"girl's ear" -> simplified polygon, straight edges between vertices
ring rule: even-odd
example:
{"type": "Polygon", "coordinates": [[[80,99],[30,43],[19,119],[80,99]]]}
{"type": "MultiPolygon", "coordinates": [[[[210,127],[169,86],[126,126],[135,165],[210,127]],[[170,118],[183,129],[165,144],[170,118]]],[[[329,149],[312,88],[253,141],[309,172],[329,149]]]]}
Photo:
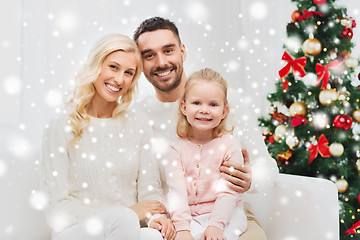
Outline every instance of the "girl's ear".
{"type": "Polygon", "coordinates": [[[227,103],[226,106],[225,106],[223,111],[222,118],[223,119],[228,115],[229,111],[229,106],[227,103]]]}
{"type": "Polygon", "coordinates": [[[180,102],[180,109],[184,116],[186,116],[186,104],[184,100],[180,102]]]}

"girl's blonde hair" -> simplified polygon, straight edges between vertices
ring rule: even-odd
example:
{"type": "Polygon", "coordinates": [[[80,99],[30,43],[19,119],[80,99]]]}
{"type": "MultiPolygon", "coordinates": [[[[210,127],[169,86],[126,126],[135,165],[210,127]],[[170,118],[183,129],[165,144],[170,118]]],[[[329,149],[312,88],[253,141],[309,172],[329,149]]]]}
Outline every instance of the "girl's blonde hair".
{"type": "Polygon", "coordinates": [[[90,52],[86,61],[76,76],[74,89],[71,97],[67,103],[67,105],[70,109],[69,118],[69,123],[72,128],[72,132],[74,136],[70,143],[73,147],[82,136],[83,130],[90,122],[90,118],[87,112],[90,103],[96,91],[93,84],[97,79],[101,71],[101,66],[105,58],[110,54],[117,51],[121,51],[133,53],[135,54],[137,65],[136,70],[130,87],[119,99],[117,106],[113,111],[112,116],[115,118],[122,117],[124,112],[130,104],[132,100],[134,92],[137,87],[138,81],[142,71],[142,59],[141,54],[135,42],[127,36],[120,34],[111,34],[104,37],[98,41],[90,52]]]}
{"type": "MultiPolygon", "coordinates": [[[[187,120],[186,116],[182,113],[181,108],[181,102],[186,102],[187,95],[190,89],[196,84],[204,81],[216,84],[223,90],[224,108],[229,106],[227,99],[227,84],[224,78],[217,72],[209,68],[204,68],[190,75],[185,85],[183,94],[179,101],[178,117],[177,128],[177,135],[183,138],[187,138],[191,137],[191,126],[187,120]]],[[[233,126],[230,130],[226,128],[226,124],[227,116],[221,120],[218,126],[213,129],[213,138],[219,137],[222,133],[233,133],[233,126]]]]}

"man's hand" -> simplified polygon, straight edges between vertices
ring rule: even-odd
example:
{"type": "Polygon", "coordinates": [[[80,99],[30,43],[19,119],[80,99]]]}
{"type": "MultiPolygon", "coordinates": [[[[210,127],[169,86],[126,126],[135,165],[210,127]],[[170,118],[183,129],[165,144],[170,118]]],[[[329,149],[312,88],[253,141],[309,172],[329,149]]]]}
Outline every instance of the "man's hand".
{"type": "Polygon", "coordinates": [[[194,240],[194,238],[190,232],[191,231],[180,231],[178,232],[177,232],[175,240],[194,240]]]}
{"type": "Polygon", "coordinates": [[[246,149],[242,149],[242,152],[244,160],[244,164],[243,164],[229,160],[230,161],[225,161],[221,167],[220,168],[221,174],[224,179],[228,181],[228,187],[233,190],[239,193],[243,193],[250,189],[252,175],[251,174],[251,169],[249,155],[246,149]]]}
{"type": "Polygon", "coordinates": [[[149,218],[149,216],[156,214],[167,214],[167,212],[166,208],[161,202],[154,200],[143,200],[134,205],[129,207],[130,209],[134,210],[137,214],[139,218],[139,220],[143,220],[147,218],[149,218]]]}
{"type": "Polygon", "coordinates": [[[155,219],[150,223],[149,227],[152,228],[156,229],[160,231],[164,239],[169,240],[174,240],[176,235],[175,227],[170,219],[164,217],[160,217],[155,219]]]}
{"type": "Polygon", "coordinates": [[[223,231],[216,227],[212,226],[208,226],[204,232],[200,240],[226,240],[226,239],[223,234],[223,231]]]}

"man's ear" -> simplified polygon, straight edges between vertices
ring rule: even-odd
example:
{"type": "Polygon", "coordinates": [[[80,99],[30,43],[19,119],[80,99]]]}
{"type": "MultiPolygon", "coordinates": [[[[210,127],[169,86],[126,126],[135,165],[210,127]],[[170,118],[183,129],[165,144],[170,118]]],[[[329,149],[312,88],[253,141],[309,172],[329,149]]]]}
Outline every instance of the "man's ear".
{"type": "Polygon", "coordinates": [[[180,46],[181,53],[181,55],[182,53],[181,58],[183,62],[186,60],[187,54],[185,45],[184,45],[182,42],[180,46]]]}
{"type": "Polygon", "coordinates": [[[180,109],[184,116],[185,115],[186,117],[186,104],[184,100],[180,102],[180,109]]]}
{"type": "Polygon", "coordinates": [[[223,119],[228,115],[229,111],[229,105],[227,104],[224,108],[222,116],[222,120],[223,119]]]}

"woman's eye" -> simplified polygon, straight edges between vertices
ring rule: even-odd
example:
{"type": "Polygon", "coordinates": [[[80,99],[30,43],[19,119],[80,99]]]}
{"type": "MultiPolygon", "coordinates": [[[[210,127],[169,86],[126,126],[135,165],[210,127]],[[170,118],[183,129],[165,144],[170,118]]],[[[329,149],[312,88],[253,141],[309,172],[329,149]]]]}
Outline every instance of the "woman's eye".
{"type": "Polygon", "coordinates": [[[110,68],[117,70],[119,68],[115,65],[110,65],[110,68]]]}
{"type": "Polygon", "coordinates": [[[128,75],[133,76],[134,74],[134,73],[130,71],[128,71],[124,72],[128,75]]]}

